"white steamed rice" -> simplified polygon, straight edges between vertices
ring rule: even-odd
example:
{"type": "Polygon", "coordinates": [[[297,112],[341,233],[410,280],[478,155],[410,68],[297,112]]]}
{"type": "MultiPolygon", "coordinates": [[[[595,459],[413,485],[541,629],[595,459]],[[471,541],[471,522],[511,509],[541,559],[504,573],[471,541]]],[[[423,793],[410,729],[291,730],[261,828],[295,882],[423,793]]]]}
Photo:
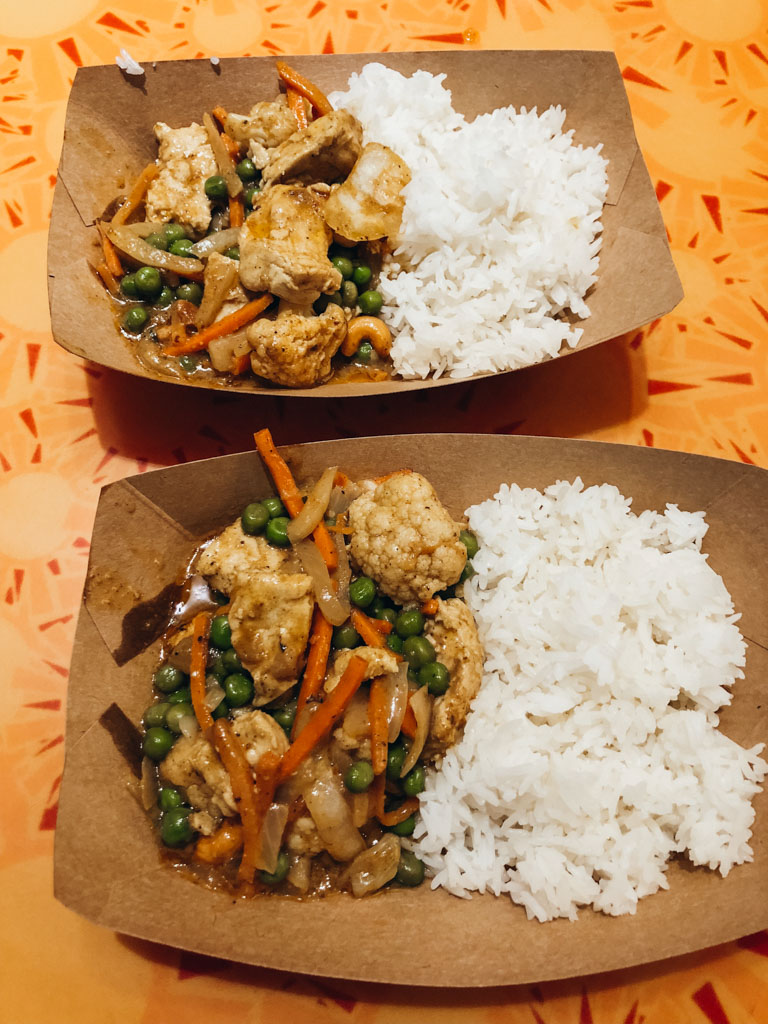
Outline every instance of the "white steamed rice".
{"type": "Polygon", "coordinates": [[[635,912],[637,899],[666,887],[665,866],[672,852],[685,853],[691,862],[727,873],[732,866],[753,859],[749,842],[754,813],[750,803],[768,768],[759,755],[763,744],[745,750],[717,730],[717,709],[731,701],[729,687],[744,674],[745,650],[729,593],[700,550],[706,527],[704,512],[686,513],[669,504],[664,514],[630,511],[630,503],[614,486],[585,487],[560,481],[542,492],[504,485],[495,497],[468,510],[469,521],[482,546],[474,561],[478,574],[465,589],[486,654],[483,684],[470,713],[463,739],[446,754],[440,770],[429,773],[414,844],[438,885],[466,898],[473,890],[507,894],[533,918],[576,917],[578,906],[591,906],[610,915],[635,912]]]}
{"type": "Polygon", "coordinates": [[[395,334],[391,355],[397,372],[408,379],[445,374],[456,378],[521,367],[557,355],[563,345],[575,346],[583,331],[556,316],[568,308],[581,319],[590,315],[583,298],[597,276],[601,238],[600,218],[607,191],[606,163],[598,147],[574,145],[571,132],[562,132],[566,111],[556,106],[542,112],[501,108],[469,122],[451,106],[451,93],[442,84],[445,77],[418,71],[410,79],[379,64],[370,64],[349,79],[348,91],[331,94],[332,105],[349,109],[364,125],[364,141],[386,144],[406,161],[414,177],[404,192],[406,203],[398,246],[385,266],[379,287],[385,303],[382,315],[395,334]]]}

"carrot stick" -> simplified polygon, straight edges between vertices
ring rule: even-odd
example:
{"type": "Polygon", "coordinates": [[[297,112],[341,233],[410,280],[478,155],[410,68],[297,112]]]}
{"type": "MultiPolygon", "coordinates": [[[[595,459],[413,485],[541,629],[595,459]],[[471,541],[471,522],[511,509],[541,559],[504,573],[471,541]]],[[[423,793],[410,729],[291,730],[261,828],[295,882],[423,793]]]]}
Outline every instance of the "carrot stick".
{"type": "Polygon", "coordinates": [[[388,747],[388,728],[386,698],[386,691],[381,676],[371,681],[368,706],[371,735],[371,758],[374,775],[381,775],[387,767],[388,747]]]}
{"type": "Polygon", "coordinates": [[[381,484],[394,477],[403,474],[408,474],[413,471],[409,469],[400,469],[373,479],[373,483],[377,485],[381,484]]]}
{"type": "Polygon", "coordinates": [[[426,601],[421,605],[420,610],[423,615],[430,616],[434,616],[437,612],[439,608],[438,598],[433,598],[426,601]]]}
{"type": "Polygon", "coordinates": [[[286,91],[286,96],[289,107],[294,115],[299,129],[305,129],[309,124],[304,99],[300,92],[293,88],[288,87],[286,91]]]}
{"type": "Polygon", "coordinates": [[[94,269],[95,269],[108,291],[116,298],[119,294],[119,283],[105,262],[101,261],[94,269]]]}
{"type": "Polygon", "coordinates": [[[299,765],[310,752],[330,731],[360,686],[368,670],[365,662],[361,657],[353,656],[335,688],[321,705],[283,756],[279,772],[279,781],[283,781],[294,772],[299,765]]]}
{"type": "Polygon", "coordinates": [[[156,163],[150,163],[141,172],[128,195],[126,202],[122,204],[113,217],[111,222],[113,226],[123,225],[138,206],[143,199],[149,186],[159,172],[156,163]]]}
{"type": "Polygon", "coordinates": [[[104,254],[104,261],[109,270],[114,277],[120,277],[125,273],[115,247],[104,231],[100,224],[99,229],[103,254],[104,254]]]}
{"type": "Polygon", "coordinates": [[[351,481],[347,474],[340,470],[337,470],[334,479],[334,486],[344,487],[351,481]]]}
{"type": "Polygon", "coordinates": [[[241,744],[227,719],[218,719],[213,726],[213,743],[229,776],[236,805],[240,814],[243,827],[243,855],[237,878],[242,881],[252,882],[260,846],[259,842],[262,823],[276,787],[279,762],[278,756],[270,751],[262,755],[257,766],[257,786],[254,786],[252,773],[241,744]]]}
{"type": "MultiPolygon", "coordinates": [[[[253,435],[256,447],[272,477],[281,499],[291,518],[295,518],[303,508],[301,495],[289,468],[276,449],[269,429],[264,429],[253,435]]],[[[331,571],[338,566],[338,553],[332,539],[324,522],[320,522],[313,532],[313,538],[323,558],[327,568],[331,571]]]]}
{"type": "Polygon", "coordinates": [[[205,695],[206,685],[205,681],[208,650],[208,638],[210,622],[210,614],[201,611],[193,620],[193,629],[191,655],[190,691],[193,708],[200,728],[204,734],[210,729],[214,721],[210,711],[205,704],[205,695]]]}
{"type": "Polygon", "coordinates": [[[278,61],[276,66],[278,74],[286,86],[295,90],[309,101],[320,116],[327,114],[333,109],[327,98],[316,85],[282,61],[278,61]]]}
{"type": "Polygon", "coordinates": [[[230,227],[237,228],[241,227],[244,222],[244,209],[243,204],[239,198],[229,198],[230,227]]]}
{"type": "Polygon", "coordinates": [[[297,704],[297,710],[291,735],[291,739],[295,739],[296,725],[299,720],[299,716],[309,699],[318,693],[325,678],[333,631],[333,627],[325,618],[316,606],[309,641],[310,647],[307,663],[300,689],[297,704]]]}
{"type": "Polygon", "coordinates": [[[171,344],[164,349],[164,355],[180,355],[203,350],[211,340],[233,333],[254,319],[269,306],[273,299],[272,295],[267,294],[255,299],[195,334],[190,336],[187,340],[177,344],[171,344]]]}
{"type": "Polygon", "coordinates": [[[371,790],[373,792],[375,808],[374,814],[383,826],[390,827],[402,822],[417,810],[419,806],[418,798],[410,798],[391,812],[385,812],[385,792],[386,777],[384,773],[375,777],[371,790]]]}
{"type": "Polygon", "coordinates": [[[231,372],[234,375],[239,376],[246,372],[250,364],[250,356],[248,352],[234,357],[231,372]]]}
{"type": "Polygon", "coordinates": [[[221,106],[219,105],[214,107],[211,112],[213,117],[218,121],[222,130],[224,129],[227,116],[227,111],[221,106]]]}
{"type": "Polygon", "coordinates": [[[401,726],[401,732],[412,739],[416,735],[417,725],[415,714],[409,702],[407,705],[405,714],[401,726]]]}
{"type": "Polygon", "coordinates": [[[197,841],[193,857],[194,862],[212,865],[222,864],[231,859],[243,845],[243,828],[239,823],[227,821],[215,832],[209,836],[201,836],[197,841]]]}
{"type": "Polygon", "coordinates": [[[380,648],[385,646],[385,636],[391,632],[393,626],[385,620],[372,619],[358,609],[353,609],[351,613],[351,620],[354,627],[363,639],[367,646],[380,648]]]}

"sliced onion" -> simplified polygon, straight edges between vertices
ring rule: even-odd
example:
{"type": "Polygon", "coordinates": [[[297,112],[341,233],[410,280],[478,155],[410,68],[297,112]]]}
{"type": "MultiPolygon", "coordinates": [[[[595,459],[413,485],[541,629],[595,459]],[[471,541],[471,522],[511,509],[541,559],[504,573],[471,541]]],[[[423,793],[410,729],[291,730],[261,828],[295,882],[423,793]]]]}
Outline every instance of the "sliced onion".
{"type": "Polygon", "coordinates": [[[200,575],[193,575],[184,585],[180,598],[175,606],[168,627],[180,626],[192,620],[198,612],[210,610],[219,607],[213,596],[210,586],[204,577],[200,575]]]}
{"type": "Polygon", "coordinates": [[[142,807],[145,811],[155,806],[157,802],[158,796],[157,766],[154,761],[144,756],[141,765],[141,779],[140,790],[142,807]]]}
{"type": "Polygon", "coordinates": [[[349,505],[363,492],[357,483],[351,481],[343,487],[334,487],[332,491],[328,506],[328,511],[329,515],[337,515],[347,511],[349,505]]]}
{"type": "Polygon", "coordinates": [[[424,747],[428,733],[431,720],[432,700],[425,685],[412,693],[410,699],[410,705],[413,710],[417,725],[416,732],[399,776],[402,778],[414,767],[424,747]]]}
{"type": "Polygon", "coordinates": [[[199,731],[199,725],[194,715],[185,715],[179,719],[179,728],[182,735],[186,738],[190,739],[195,737],[199,731]]]}
{"type": "Polygon", "coordinates": [[[337,467],[328,467],[324,472],[308,496],[307,500],[298,516],[290,521],[287,528],[287,535],[292,544],[309,536],[324,518],[333,485],[333,481],[337,471],[337,467]]]}
{"type": "Polygon", "coordinates": [[[210,115],[206,112],[202,117],[220,174],[225,180],[230,198],[238,196],[243,190],[243,185],[234,168],[232,160],[210,115]]]}
{"type": "Polygon", "coordinates": [[[141,238],[122,227],[114,227],[107,225],[105,229],[108,237],[119,250],[143,264],[174,272],[186,277],[199,276],[203,270],[203,266],[200,260],[177,256],[165,251],[153,247],[141,238]]]}
{"type": "Polygon", "coordinates": [[[304,799],[325,848],[334,859],[341,862],[353,860],[361,850],[365,848],[365,844],[353,821],[350,808],[345,798],[341,782],[326,761],[319,769],[311,784],[304,792],[304,799]]]}
{"type": "Polygon", "coordinates": [[[235,227],[222,230],[213,233],[204,238],[192,246],[192,252],[199,258],[205,258],[216,252],[221,253],[230,247],[238,244],[240,229],[235,227]]]}
{"type": "Polygon", "coordinates": [[[358,855],[349,867],[347,875],[351,884],[353,895],[358,898],[381,888],[393,878],[397,872],[400,859],[400,840],[394,833],[386,833],[378,842],[358,855]]]}
{"type": "Polygon", "coordinates": [[[141,238],[145,238],[151,234],[162,232],[165,226],[164,222],[141,221],[130,224],[120,225],[120,229],[137,236],[141,238]]]}
{"type": "Polygon", "coordinates": [[[196,325],[200,328],[208,326],[214,319],[221,309],[227,294],[231,289],[238,276],[237,264],[233,261],[221,259],[222,261],[208,261],[205,268],[203,283],[203,297],[196,315],[196,325]]]}
{"type": "Polygon", "coordinates": [[[385,686],[388,721],[388,742],[393,743],[398,737],[408,704],[409,687],[407,675],[408,663],[403,660],[396,673],[389,673],[383,680],[385,686]]]}
{"type": "Polygon", "coordinates": [[[260,839],[261,847],[255,864],[256,868],[272,873],[276,870],[278,858],[289,811],[288,805],[284,803],[273,802],[265,814],[260,833],[260,839]]]}
{"type": "Polygon", "coordinates": [[[287,876],[289,882],[299,891],[305,893],[308,891],[310,882],[311,862],[309,857],[305,855],[293,855],[292,861],[287,876]]]}
{"type": "Polygon", "coordinates": [[[334,592],[327,568],[320,552],[312,540],[305,539],[297,542],[293,547],[301,563],[304,570],[312,579],[316,600],[324,617],[333,625],[339,626],[349,617],[350,607],[348,599],[344,600],[334,592]]]}
{"type": "Polygon", "coordinates": [[[210,711],[215,710],[226,696],[224,689],[216,681],[206,688],[203,704],[210,711]]]}
{"type": "Polygon", "coordinates": [[[345,606],[349,604],[349,586],[351,578],[351,569],[346,546],[342,533],[333,533],[333,537],[337,552],[338,564],[337,568],[334,574],[334,581],[336,584],[336,595],[341,603],[345,606]]]}
{"type": "Polygon", "coordinates": [[[233,359],[242,352],[247,352],[250,348],[247,338],[246,330],[243,329],[234,333],[217,338],[209,342],[207,347],[214,369],[221,372],[227,372],[232,369],[233,359]]]}
{"type": "Polygon", "coordinates": [[[368,705],[368,695],[366,690],[360,689],[355,694],[345,710],[343,718],[343,730],[351,739],[360,741],[370,735],[370,723],[368,705]]]}
{"type": "Polygon", "coordinates": [[[358,829],[363,827],[367,823],[371,817],[370,795],[367,791],[366,793],[352,794],[350,800],[352,812],[353,823],[358,829]]]}
{"type": "Polygon", "coordinates": [[[294,736],[298,737],[314,715],[319,709],[321,705],[317,702],[312,702],[305,705],[298,713],[295,724],[294,736]]]}

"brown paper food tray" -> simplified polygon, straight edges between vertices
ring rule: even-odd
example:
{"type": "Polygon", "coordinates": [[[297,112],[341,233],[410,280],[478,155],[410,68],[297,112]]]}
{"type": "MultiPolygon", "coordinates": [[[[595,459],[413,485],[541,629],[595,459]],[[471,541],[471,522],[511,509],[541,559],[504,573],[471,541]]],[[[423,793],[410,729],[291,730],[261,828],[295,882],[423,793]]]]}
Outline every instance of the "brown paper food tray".
{"type": "MultiPolygon", "coordinates": [[[[585,331],[576,350],[584,349],[634,329],[672,310],[682,297],[682,289],[673,264],[656,197],[637,143],[621,74],[613,53],[596,51],[493,51],[307,56],[288,59],[326,91],[343,88],[350,74],[373,60],[409,74],[420,68],[445,75],[456,107],[470,117],[506,104],[544,109],[558,103],[567,109],[566,129],[574,129],[576,143],[601,144],[608,160],[609,192],[603,215],[604,236],[598,281],[587,297],[592,316],[580,322],[585,331]]],[[[234,385],[217,381],[171,380],[142,367],[117,329],[103,289],[85,262],[95,252],[93,223],[121,188],[118,179],[132,181],[141,168],[157,156],[152,125],[160,119],[177,126],[201,119],[203,111],[219,104],[230,110],[247,111],[256,100],[273,98],[279,90],[273,58],[223,59],[215,70],[208,60],[165,62],[145,66],[145,76],[130,78],[113,65],[78,69],[67,109],[64,142],[54,198],[48,250],[49,297],[53,338],[68,351],[94,362],[140,376],[200,387],[275,395],[275,386],[245,380],[234,385]]],[[[455,383],[451,377],[434,380],[330,383],[307,390],[277,389],[280,394],[308,397],[360,396],[429,388],[455,383]]]]}
{"type": "MultiPolygon", "coordinates": [[[[160,862],[154,831],[127,786],[132,774],[100,718],[113,701],[135,723],[149,701],[157,644],[118,667],[112,653],[125,660],[138,620],[152,618],[153,599],[174,579],[200,537],[231,522],[246,503],[273,491],[256,454],[247,453],[198,462],[130,478],[103,489],[96,516],[86,588],[76,636],[69,687],[65,766],[55,848],[55,893],[63,903],[96,922],[135,936],[243,962],[313,974],[411,985],[482,986],[528,982],[609,970],[694,951],[768,926],[768,792],[755,799],[754,862],[734,869],[727,878],[681,861],[669,866],[670,889],[642,900],[636,915],[612,918],[584,909],[576,922],[536,923],[506,897],[478,896],[466,901],[429,888],[389,891],[357,901],[347,894],[301,901],[271,896],[241,901],[196,885],[160,862]],[[124,616],[141,605],[128,631],[124,616]]],[[[327,465],[339,465],[354,478],[410,467],[427,475],[456,518],[471,504],[492,495],[503,481],[541,488],[559,478],[581,477],[587,485],[609,482],[634,499],[633,508],[664,509],[666,502],[707,513],[706,552],[732,594],[748,644],[746,679],[737,684],[734,704],[721,715],[724,732],[747,747],[765,739],[768,732],[768,591],[765,567],[768,563],[768,471],[707,457],[592,442],[539,438],[444,434],[321,442],[282,449],[300,482],[316,478],[327,465]]]]}

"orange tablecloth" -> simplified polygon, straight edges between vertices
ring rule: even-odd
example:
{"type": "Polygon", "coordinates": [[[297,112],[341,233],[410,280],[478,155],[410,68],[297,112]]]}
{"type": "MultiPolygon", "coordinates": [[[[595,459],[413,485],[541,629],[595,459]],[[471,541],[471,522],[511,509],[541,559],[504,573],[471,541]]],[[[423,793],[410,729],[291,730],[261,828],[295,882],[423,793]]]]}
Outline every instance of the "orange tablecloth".
{"type": "Polygon", "coordinates": [[[67,668],[88,552],[88,540],[100,485],[147,468],[246,449],[254,426],[269,425],[279,442],[379,433],[445,429],[552,434],[660,446],[768,465],[768,238],[767,225],[768,9],[758,0],[350,0],[348,5],[321,0],[117,0],[15,0],[0,9],[0,334],[2,409],[0,413],[0,650],[2,654],[0,721],[0,970],[4,1019],[26,1023],[185,1021],[313,1021],[593,1024],[744,1024],[768,1021],[768,933],[675,961],[575,982],[481,992],[422,992],[308,979],[214,961],[120,937],[82,920],[53,901],[51,875],[57,792],[61,772],[67,668]],[[77,65],[111,62],[122,46],[141,62],[168,58],[462,47],[615,49],[624,75],[639,137],[658,195],[687,298],[671,315],[637,333],[558,362],[497,379],[394,400],[314,401],[240,398],[140,381],[80,362],[52,344],[44,283],[46,232],[69,88],[77,65]]]}

